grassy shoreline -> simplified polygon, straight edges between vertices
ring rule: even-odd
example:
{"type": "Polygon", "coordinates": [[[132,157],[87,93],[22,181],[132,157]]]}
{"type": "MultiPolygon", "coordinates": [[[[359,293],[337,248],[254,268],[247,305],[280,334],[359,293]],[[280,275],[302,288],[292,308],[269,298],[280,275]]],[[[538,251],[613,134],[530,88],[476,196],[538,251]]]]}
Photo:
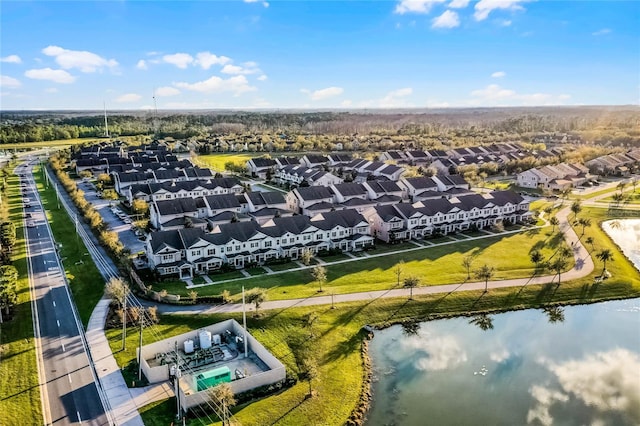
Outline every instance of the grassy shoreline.
{"type": "MultiPolygon", "coordinates": [[[[586,228],[582,241],[591,236],[595,241],[595,250],[611,249],[616,259],[607,265],[612,277],[602,283],[594,283],[594,277],[601,273],[601,266],[597,261],[593,272],[585,277],[558,285],[552,284],[494,289],[485,294],[480,291],[418,296],[412,301],[403,298],[374,300],[341,304],[335,309],[323,306],[267,311],[262,318],[249,320],[250,331],[296,375],[296,367],[286,341],[287,334],[301,326],[304,317],[312,311],[319,315],[319,340],[317,346],[321,361],[319,378],[314,387],[319,394],[312,399],[303,399],[307,383],[300,383],[283,392],[235,409],[235,415],[244,424],[280,424],[284,425],[311,424],[308,419],[324,419],[323,424],[344,424],[361,402],[361,395],[368,390],[364,387],[366,372],[361,349],[364,336],[360,329],[367,324],[382,328],[405,321],[420,321],[482,313],[492,313],[557,305],[587,304],[611,300],[640,297],[640,274],[601,228],[601,222],[608,219],[605,209],[587,208],[580,214],[593,219],[594,224],[586,228]],[[344,372],[338,376],[335,371],[344,372]]],[[[163,316],[160,331],[175,334],[230,317],[240,318],[239,314],[228,315],[163,316]]],[[[140,411],[146,424],[155,425],[166,424],[173,409],[172,401],[153,403],[140,411]]],[[[112,347],[116,348],[119,335],[117,331],[109,331],[108,336],[112,347]]],[[[119,357],[132,359],[134,355],[132,351],[119,357]]],[[[202,424],[200,420],[193,419],[188,424],[202,424]]],[[[575,227],[580,236],[582,227],[575,227]]],[[[135,334],[131,338],[134,346],[135,334]]]]}

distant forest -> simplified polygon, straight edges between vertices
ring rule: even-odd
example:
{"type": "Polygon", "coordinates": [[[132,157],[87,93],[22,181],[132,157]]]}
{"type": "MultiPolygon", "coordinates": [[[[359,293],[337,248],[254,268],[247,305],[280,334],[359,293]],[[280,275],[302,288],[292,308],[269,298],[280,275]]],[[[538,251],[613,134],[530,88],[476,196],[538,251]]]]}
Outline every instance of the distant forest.
{"type": "MultiPolygon", "coordinates": [[[[109,133],[114,136],[153,136],[161,138],[170,136],[177,139],[194,138],[205,138],[212,135],[285,134],[291,138],[308,135],[334,135],[338,136],[377,135],[382,137],[403,136],[409,138],[442,138],[454,141],[458,138],[497,140],[526,140],[537,133],[573,133],[590,142],[638,146],[640,142],[640,108],[633,106],[614,107],[561,107],[412,110],[326,111],[314,112],[298,111],[243,112],[239,111],[162,111],[157,114],[146,111],[137,112],[129,111],[108,113],[109,133]]],[[[0,143],[17,143],[104,136],[104,112],[96,111],[2,111],[0,115],[0,143]]]]}

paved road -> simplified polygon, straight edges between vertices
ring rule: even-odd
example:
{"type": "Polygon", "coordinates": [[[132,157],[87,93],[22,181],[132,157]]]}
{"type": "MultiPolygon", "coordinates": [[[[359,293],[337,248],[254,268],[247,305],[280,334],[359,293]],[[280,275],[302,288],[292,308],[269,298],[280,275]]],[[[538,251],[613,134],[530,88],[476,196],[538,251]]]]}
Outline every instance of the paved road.
{"type": "Polygon", "coordinates": [[[25,232],[32,297],[34,308],[34,323],[45,424],[50,425],[84,424],[101,425],[109,425],[102,400],[94,379],[94,373],[88,355],[81,324],[70,296],[61,265],[57,256],[49,225],[44,212],[29,168],[17,170],[24,175],[20,182],[25,184],[23,198],[30,199],[30,204],[25,204],[25,216],[31,215],[25,219],[28,226],[25,232]]]}

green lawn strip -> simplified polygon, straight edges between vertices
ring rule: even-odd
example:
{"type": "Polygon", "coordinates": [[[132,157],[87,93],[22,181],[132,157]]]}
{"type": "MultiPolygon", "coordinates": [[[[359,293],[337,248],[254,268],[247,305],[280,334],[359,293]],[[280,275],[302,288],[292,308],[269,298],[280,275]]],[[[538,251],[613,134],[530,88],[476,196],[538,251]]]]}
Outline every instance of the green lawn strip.
{"type": "MultiPolygon", "coordinates": [[[[640,274],[608,235],[602,229],[602,222],[614,219],[607,216],[606,210],[595,208],[584,208],[578,217],[589,217],[592,221],[592,225],[585,228],[585,232],[582,236],[582,227],[574,224],[572,225],[576,233],[580,238],[585,247],[592,255],[594,263],[594,272],[588,277],[592,280],[597,276],[601,276],[603,264],[597,259],[596,254],[603,249],[610,249],[614,255],[614,260],[607,263],[607,270],[611,273],[612,277],[604,281],[603,285],[609,285],[613,282],[629,278],[637,283],[640,278],[640,274]],[[590,236],[594,241],[593,247],[585,242],[590,236]]],[[[640,210],[635,212],[635,217],[640,217],[640,210]]]]}
{"type": "Polygon", "coordinates": [[[257,267],[253,268],[249,268],[244,270],[252,276],[258,276],[263,275],[267,273],[268,272],[261,267],[257,267]]]}
{"type": "Polygon", "coordinates": [[[83,255],[88,252],[81,238],[76,237],[75,225],[62,206],[58,210],[55,189],[51,186],[45,189],[41,172],[33,171],[46,215],[51,227],[56,242],[63,245],[60,252],[72,294],[83,324],[86,328],[92,312],[104,292],[104,280],[89,255],[83,255]],[[83,264],[75,264],[82,260],[83,264]]]}
{"type": "MultiPolygon", "coordinates": [[[[620,205],[631,204],[640,204],[640,191],[636,190],[635,192],[631,192],[627,191],[623,193],[627,199],[629,201],[625,202],[621,202],[620,205]]],[[[597,201],[600,203],[615,203],[615,200],[613,198],[613,194],[612,196],[601,199],[597,201]]]]}
{"type": "MultiPolygon", "coordinates": [[[[361,392],[363,369],[360,354],[362,335],[359,330],[367,323],[384,326],[406,320],[423,320],[444,316],[518,309],[543,306],[547,304],[566,304],[585,303],[640,295],[640,282],[636,275],[624,276],[618,271],[618,277],[598,286],[587,278],[557,285],[552,284],[490,290],[486,295],[479,291],[446,294],[418,296],[412,302],[404,298],[386,299],[340,304],[333,310],[328,306],[293,308],[263,312],[261,319],[249,318],[249,331],[295,375],[296,366],[286,340],[293,331],[300,328],[307,313],[314,312],[319,315],[317,330],[320,337],[315,345],[320,362],[319,377],[312,383],[317,396],[306,400],[307,383],[300,383],[278,394],[235,409],[235,415],[242,424],[267,424],[290,425],[310,424],[310,419],[322,419],[322,424],[344,424],[356,404],[361,392]]],[[[163,338],[188,331],[231,317],[240,320],[241,314],[226,315],[163,316],[155,334],[163,338]]],[[[146,424],[168,424],[171,420],[174,404],[171,399],[161,403],[156,403],[140,411],[146,424]]],[[[117,354],[117,360],[120,365],[126,365],[134,359],[137,335],[133,330],[128,337],[128,350],[117,354]]],[[[114,351],[119,348],[120,330],[110,330],[107,335],[114,351]]],[[[196,425],[209,419],[192,419],[187,424],[196,425]]],[[[144,339],[151,338],[152,334],[148,333],[144,339]]]]}
{"type": "Polygon", "coordinates": [[[4,202],[9,204],[8,217],[16,226],[16,243],[13,250],[14,264],[20,276],[17,285],[18,298],[15,315],[11,321],[1,325],[0,346],[0,424],[4,425],[15,424],[17,417],[24,424],[42,424],[43,417],[38,380],[36,353],[34,343],[34,335],[26,253],[24,234],[22,204],[18,177],[12,174],[7,178],[8,188],[8,197],[4,202]]]}
{"type": "MultiPolygon", "coordinates": [[[[560,233],[556,232],[551,236],[551,228],[531,230],[511,235],[490,237],[425,248],[407,252],[376,257],[364,258],[334,265],[326,265],[328,280],[323,286],[324,290],[339,294],[389,289],[397,286],[397,276],[394,270],[400,260],[404,261],[401,277],[416,276],[420,278],[422,285],[436,285],[464,282],[468,276],[462,264],[463,258],[468,255],[474,255],[472,270],[486,264],[495,268],[494,280],[529,277],[533,275],[534,267],[529,258],[530,251],[538,248],[546,258],[550,258],[559,247],[565,243],[560,233]]],[[[239,300],[242,286],[246,288],[259,287],[268,289],[269,300],[277,300],[317,296],[318,286],[313,280],[310,269],[275,274],[199,287],[197,289],[199,296],[218,295],[224,290],[229,290],[234,300],[239,300]]],[[[182,281],[155,283],[153,288],[165,289],[170,293],[186,296],[188,291],[182,281]]],[[[569,263],[568,268],[573,267],[573,263],[569,263]]]]}
{"type": "Polygon", "coordinates": [[[297,268],[300,266],[292,262],[287,262],[285,263],[277,263],[264,265],[269,268],[273,271],[284,271],[297,268]]]}

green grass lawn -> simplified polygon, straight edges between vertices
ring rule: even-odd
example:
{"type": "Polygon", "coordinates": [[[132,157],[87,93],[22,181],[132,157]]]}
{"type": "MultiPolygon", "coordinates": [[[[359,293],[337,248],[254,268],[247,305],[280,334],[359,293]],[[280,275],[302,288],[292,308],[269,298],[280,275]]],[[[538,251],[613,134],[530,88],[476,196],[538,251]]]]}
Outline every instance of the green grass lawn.
{"type": "Polygon", "coordinates": [[[13,264],[19,272],[19,280],[17,284],[18,300],[14,318],[10,322],[0,325],[0,424],[5,425],[15,424],[18,417],[21,424],[42,424],[43,418],[38,381],[38,377],[29,287],[27,263],[22,214],[22,204],[18,176],[12,175],[7,178],[8,188],[8,198],[2,201],[9,204],[8,217],[16,226],[17,237],[13,252],[14,258],[13,264]]]}
{"type": "MultiPolygon", "coordinates": [[[[534,273],[534,267],[529,258],[529,253],[535,248],[539,249],[548,259],[564,242],[560,234],[551,235],[551,228],[531,230],[506,236],[498,236],[464,241],[397,254],[360,259],[356,261],[326,266],[328,279],[323,289],[339,294],[394,288],[397,284],[397,277],[394,270],[399,261],[403,260],[402,277],[415,276],[419,277],[422,285],[435,285],[464,282],[468,274],[462,264],[462,259],[469,254],[475,257],[472,270],[481,266],[485,263],[495,268],[494,280],[528,277],[534,273]]],[[[239,300],[242,285],[246,288],[259,287],[268,289],[268,296],[270,300],[312,297],[317,294],[318,286],[313,280],[310,269],[286,272],[281,274],[267,275],[197,288],[199,296],[218,295],[224,290],[229,290],[235,300],[239,300]]],[[[154,284],[154,288],[165,289],[170,293],[186,296],[188,291],[182,281],[154,284]]],[[[323,258],[326,262],[332,259],[323,258]]],[[[376,254],[376,250],[368,253],[376,254]]]]}
{"type": "MultiPolygon", "coordinates": [[[[285,364],[290,374],[296,375],[296,368],[291,349],[287,343],[290,334],[300,329],[305,315],[314,311],[319,317],[316,332],[319,337],[314,346],[320,361],[319,376],[313,383],[317,396],[306,400],[307,383],[300,383],[280,393],[234,409],[235,416],[243,424],[297,425],[302,424],[344,424],[356,405],[362,389],[363,366],[360,352],[363,335],[360,330],[366,324],[384,326],[406,320],[423,320],[463,314],[509,310],[544,306],[550,304],[576,304],[640,296],[640,274],[599,227],[600,222],[607,219],[606,210],[585,208],[582,214],[593,219],[594,224],[587,228],[583,240],[590,236],[595,240],[595,250],[610,248],[614,253],[614,261],[607,265],[613,277],[600,284],[594,284],[594,277],[601,274],[601,267],[596,260],[596,269],[589,276],[557,285],[553,284],[494,289],[485,294],[478,291],[418,296],[412,302],[404,298],[371,300],[337,305],[336,309],[324,306],[266,311],[260,319],[249,318],[250,332],[285,364]],[[309,419],[321,419],[314,423],[309,419]]],[[[145,339],[152,339],[154,335],[166,337],[192,330],[231,317],[240,320],[240,314],[227,315],[163,316],[160,324],[154,333],[146,332],[145,339]]],[[[172,420],[174,403],[172,399],[152,404],[140,410],[146,425],[165,425],[172,420]]],[[[523,254],[514,249],[516,243],[529,247],[541,240],[525,235],[518,235],[519,239],[512,239],[503,253],[493,243],[481,249],[483,258],[492,249],[493,255],[511,258],[515,264],[523,263],[523,254]]],[[[128,336],[129,350],[115,354],[120,365],[125,365],[135,358],[136,333],[132,331],[128,336]]],[[[112,349],[119,348],[119,330],[112,330],[107,333],[112,349]]],[[[209,419],[189,419],[188,425],[209,424],[209,419]]],[[[446,256],[456,256],[463,253],[463,248],[446,256]]],[[[450,268],[455,269],[459,266],[450,258],[450,268]]],[[[549,238],[546,228],[539,237],[549,238]]],[[[581,227],[577,227],[578,235],[582,233],[581,227]]]]}
{"type": "Polygon", "coordinates": [[[84,326],[87,326],[91,313],[102,296],[104,291],[104,281],[94,264],[90,256],[83,254],[88,252],[82,240],[76,237],[75,226],[63,208],[58,209],[54,187],[45,188],[41,172],[34,170],[34,175],[44,208],[56,242],[62,244],[61,255],[73,297],[84,326]],[[83,264],[75,264],[82,260],[83,264]]]}
{"type": "MultiPolygon", "coordinates": [[[[621,206],[628,205],[636,205],[640,204],[640,190],[636,190],[635,192],[631,191],[623,192],[629,202],[621,202],[620,204],[621,206]]],[[[612,193],[612,196],[607,197],[597,201],[600,202],[609,204],[611,203],[615,203],[612,193]]]]}
{"type": "Polygon", "coordinates": [[[264,153],[216,153],[218,154],[198,155],[197,160],[201,161],[216,171],[221,173],[225,172],[225,163],[230,162],[238,163],[244,165],[247,160],[264,155],[264,153]]]}

